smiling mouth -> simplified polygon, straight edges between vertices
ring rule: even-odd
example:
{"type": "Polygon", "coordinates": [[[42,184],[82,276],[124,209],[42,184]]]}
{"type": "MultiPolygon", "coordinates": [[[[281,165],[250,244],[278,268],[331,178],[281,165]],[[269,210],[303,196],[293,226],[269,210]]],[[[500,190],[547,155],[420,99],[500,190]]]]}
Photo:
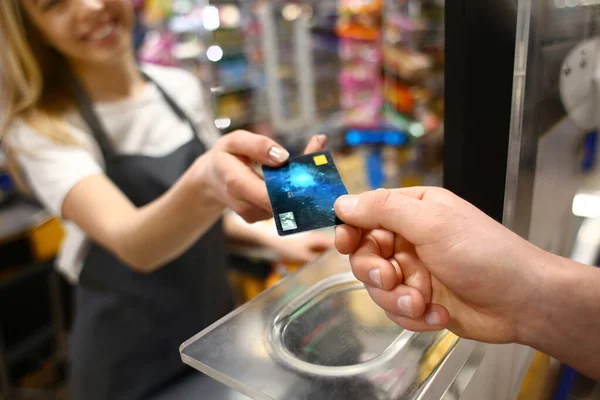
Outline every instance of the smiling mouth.
{"type": "Polygon", "coordinates": [[[91,39],[94,40],[101,40],[105,39],[111,35],[115,30],[116,29],[116,25],[112,23],[106,25],[102,28],[98,30],[91,35],[91,39]]]}
{"type": "Polygon", "coordinates": [[[83,37],[83,40],[87,41],[96,42],[103,42],[110,39],[114,35],[117,30],[118,26],[118,22],[116,20],[112,20],[95,29],[83,37]]]}

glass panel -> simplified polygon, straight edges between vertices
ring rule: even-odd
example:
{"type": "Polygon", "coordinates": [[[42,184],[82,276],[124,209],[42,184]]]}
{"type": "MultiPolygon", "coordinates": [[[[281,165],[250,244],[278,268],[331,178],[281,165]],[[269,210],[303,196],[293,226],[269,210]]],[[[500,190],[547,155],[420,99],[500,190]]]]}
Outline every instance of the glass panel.
{"type": "Polygon", "coordinates": [[[571,205],[576,192],[583,188],[597,188],[600,181],[596,164],[597,152],[595,146],[598,122],[598,95],[597,80],[600,9],[597,1],[580,0],[557,0],[541,1],[519,0],[510,149],[507,177],[505,224],[537,245],[557,254],[569,256],[574,234],[579,222],[572,214],[571,205]]]}

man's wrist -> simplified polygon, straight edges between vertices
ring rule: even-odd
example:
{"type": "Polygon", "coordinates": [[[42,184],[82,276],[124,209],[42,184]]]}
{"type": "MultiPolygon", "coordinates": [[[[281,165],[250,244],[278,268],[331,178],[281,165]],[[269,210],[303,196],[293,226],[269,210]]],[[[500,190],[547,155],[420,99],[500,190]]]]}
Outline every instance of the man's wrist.
{"type": "Polygon", "coordinates": [[[518,311],[517,327],[517,342],[526,346],[536,347],[536,343],[539,339],[540,332],[547,330],[547,325],[558,294],[556,292],[556,279],[560,270],[560,257],[540,249],[536,249],[524,258],[525,264],[521,267],[528,270],[528,275],[527,284],[523,286],[523,290],[529,291],[529,299],[522,309],[518,311]]]}
{"type": "Polygon", "coordinates": [[[534,292],[532,299],[526,307],[519,324],[519,333],[518,342],[544,352],[551,348],[557,337],[569,336],[568,332],[571,328],[568,319],[578,313],[579,303],[584,303],[583,299],[573,300],[582,294],[580,288],[591,268],[556,255],[546,252],[538,257],[537,266],[538,284],[533,288],[534,292]]]}

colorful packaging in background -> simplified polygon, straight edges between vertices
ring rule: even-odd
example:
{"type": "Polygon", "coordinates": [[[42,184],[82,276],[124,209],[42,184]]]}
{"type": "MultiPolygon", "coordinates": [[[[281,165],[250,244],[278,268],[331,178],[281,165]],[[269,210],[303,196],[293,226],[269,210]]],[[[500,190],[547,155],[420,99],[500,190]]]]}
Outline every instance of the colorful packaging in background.
{"type": "Polygon", "coordinates": [[[139,52],[139,58],[142,62],[167,66],[175,66],[176,64],[173,54],[173,50],[176,43],[175,36],[171,33],[167,31],[160,32],[158,31],[151,31],[146,34],[145,41],[141,46],[139,52]]]}
{"type": "MultiPolygon", "coordinates": [[[[144,0],[144,16],[145,22],[151,25],[159,24],[163,22],[168,16],[171,12],[172,6],[172,0],[144,0]]],[[[135,0],[134,1],[135,6],[135,0]]]]}
{"type": "Polygon", "coordinates": [[[385,115],[388,122],[399,129],[408,131],[416,139],[428,134],[439,134],[442,128],[444,83],[443,79],[444,65],[444,2],[433,0],[399,0],[386,2],[384,14],[383,33],[383,61],[385,96],[385,115]]]}
{"type": "Polygon", "coordinates": [[[338,18],[336,30],[339,36],[349,38],[368,41],[376,41],[380,38],[382,23],[383,0],[339,0],[338,18]]]}
{"type": "Polygon", "coordinates": [[[341,0],[339,4],[339,16],[336,27],[336,32],[340,38],[339,51],[341,66],[339,77],[341,106],[346,127],[354,127],[375,128],[380,126],[384,120],[382,112],[384,103],[381,73],[381,29],[383,4],[381,0],[364,1],[358,2],[354,0],[341,0]]]}
{"type": "Polygon", "coordinates": [[[444,104],[444,2],[439,0],[398,0],[386,1],[382,28],[383,34],[382,62],[383,66],[385,103],[384,108],[385,119],[388,124],[409,134],[413,143],[411,147],[400,151],[399,158],[400,162],[399,186],[425,185],[441,185],[444,104]]]}
{"type": "Polygon", "coordinates": [[[6,200],[7,200],[9,196],[16,191],[15,185],[10,176],[8,172],[6,156],[0,147],[0,204],[6,200]]]}

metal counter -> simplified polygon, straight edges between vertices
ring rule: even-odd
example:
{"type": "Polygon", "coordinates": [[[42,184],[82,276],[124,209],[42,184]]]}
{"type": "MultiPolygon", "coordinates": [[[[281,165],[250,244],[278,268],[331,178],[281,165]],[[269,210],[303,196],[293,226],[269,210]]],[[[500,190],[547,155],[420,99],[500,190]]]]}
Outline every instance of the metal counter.
{"type": "Polygon", "coordinates": [[[38,206],[24,202],[17,202],[0,207],[0,243],[5,242],[25,233],[47,222],[51,217],[45,210],[38,206]]]}
{"type": "Polygon", "coordinates": [[[353,278],[347,257],[330,250],[324,255],[182,344],[180,349],[183,362],[252,399],[425,399],[456,398],[466,388],[483,357],[486,346],[472,341],[460,340],[448,331],[424,333],[406,331],[389,321],[382,310],[370,299],[362,284],[353,278]]]}

